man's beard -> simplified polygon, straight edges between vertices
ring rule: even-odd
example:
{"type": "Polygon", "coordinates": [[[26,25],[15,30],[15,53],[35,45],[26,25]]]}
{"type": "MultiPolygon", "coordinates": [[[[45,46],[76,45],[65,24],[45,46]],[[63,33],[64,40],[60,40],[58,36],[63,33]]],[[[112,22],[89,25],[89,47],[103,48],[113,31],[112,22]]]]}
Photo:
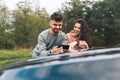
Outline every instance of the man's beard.
{"type": "Polygon", "coordinates": [[[61,29],[57,29],[56,28],[52,29],[52,31],[54,34],[58,34],[60,30],[61,29]]]}

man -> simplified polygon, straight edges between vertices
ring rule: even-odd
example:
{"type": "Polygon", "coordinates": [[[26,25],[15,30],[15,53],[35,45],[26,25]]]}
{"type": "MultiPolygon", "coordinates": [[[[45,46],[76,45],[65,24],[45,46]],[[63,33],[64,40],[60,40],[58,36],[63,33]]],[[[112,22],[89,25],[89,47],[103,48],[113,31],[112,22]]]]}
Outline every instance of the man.
{"type": "Polygon", "coordinates": [[[62,23],[64,21],[62,21],[63,19],[61,14],[57,12],[55,12],[51,15],[49,24],[50,28],[45,30],[39,34],[38,39],[38,43],[32,52],[32,57],[34,58],[43,56],[47,56],[63,53],[64,51],[65,50],[61,47],[58,47],[58,45],[67,45],[66,36],[64,32],[60,31],[62,27],[62,23]]]}

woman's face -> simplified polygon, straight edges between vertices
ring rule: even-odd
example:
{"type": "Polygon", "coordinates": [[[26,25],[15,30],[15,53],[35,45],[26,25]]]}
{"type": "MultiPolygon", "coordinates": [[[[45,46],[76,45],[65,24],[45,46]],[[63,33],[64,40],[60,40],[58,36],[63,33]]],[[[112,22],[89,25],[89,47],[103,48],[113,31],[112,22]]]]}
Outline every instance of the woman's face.
{"type": "Polygon", "coordinates": [[[75,23],[74,27],[74,31],[80,33],[81,25],[82,24],[76,23],[75,23]]]}

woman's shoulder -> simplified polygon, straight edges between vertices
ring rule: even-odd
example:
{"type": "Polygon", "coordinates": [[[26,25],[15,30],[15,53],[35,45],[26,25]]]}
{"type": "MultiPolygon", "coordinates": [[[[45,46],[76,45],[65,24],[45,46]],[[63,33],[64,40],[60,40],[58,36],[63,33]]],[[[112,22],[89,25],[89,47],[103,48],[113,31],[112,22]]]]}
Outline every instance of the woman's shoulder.
{"type": "Polygon", "coordinates": [[[70,35],[73,34],[73,31],[71,31],[65,34],[68,36],[70,35]]]}

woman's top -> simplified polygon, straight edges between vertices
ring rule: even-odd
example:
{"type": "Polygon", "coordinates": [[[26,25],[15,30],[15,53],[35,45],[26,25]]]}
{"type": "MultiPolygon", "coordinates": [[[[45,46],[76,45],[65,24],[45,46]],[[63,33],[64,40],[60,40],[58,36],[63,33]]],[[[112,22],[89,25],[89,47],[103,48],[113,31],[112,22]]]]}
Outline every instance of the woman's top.
{"type": "Polygon", "coordinates": [[[89,49],[89,47],[87,43],[85,43],[87,42],[83,40],[79,40],[79,32],[77,32],[73,30],[72,31],[66,34],[67,42],[69,45],[70,46],[69,49],[70,52],[74,52],[85,51],[89,49]]]}

